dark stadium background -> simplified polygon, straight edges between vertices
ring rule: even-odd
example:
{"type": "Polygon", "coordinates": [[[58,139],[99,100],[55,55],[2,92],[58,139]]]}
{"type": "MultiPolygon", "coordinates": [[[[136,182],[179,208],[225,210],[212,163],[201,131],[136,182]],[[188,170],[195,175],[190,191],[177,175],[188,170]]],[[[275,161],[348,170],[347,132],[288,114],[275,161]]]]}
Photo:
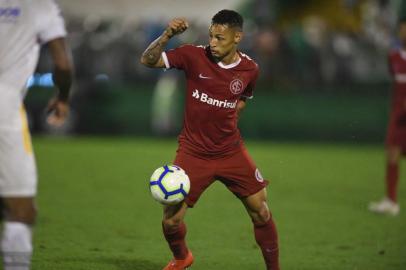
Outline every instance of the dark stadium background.
{"type": "Polygon", "coordinates": [[[45,49],[37,70],[36,86],[31,88],[26,103],[30,118],[31,129],[36,133],[148,136],[172,136],[177,134],[182,123],[183,87],[183,73],[175,71],[150,70],[140,65],[138,59],[148,43],[159,35],[171,17],[184,16],[191,21],[191,27],[186,33],[173,41],[170,47],[185,43],[206,44],[208,24],[212,15],[219,9],[225,7],[238,9],[245,17],[245,39],[240,48],[258,62],[261,68],[261,76],[253,99],[239,124],[245,138],[280,140],[302,140],[364,142],[382,143],[384,139],[391,88],[390,79],[387,69],[386,56],[389,49],[397,46],[396,33],[396,22],[402,14],[402,1],[379,0],[374,1],[346,0],[269,1],[263,0],[241,1],[209,1],[203,9],[187,1],[164,1],[159,5],[153,1],[115,1],[59,1],[66,20],[76,68],[76,81],[72,97],[73,112],[70,124],[59,130],[51,130],[44,122],[43,110],[47,99],[52,93],[47,87],[38,87],[41,77],[50,71],[50,62],[45,49]]]}

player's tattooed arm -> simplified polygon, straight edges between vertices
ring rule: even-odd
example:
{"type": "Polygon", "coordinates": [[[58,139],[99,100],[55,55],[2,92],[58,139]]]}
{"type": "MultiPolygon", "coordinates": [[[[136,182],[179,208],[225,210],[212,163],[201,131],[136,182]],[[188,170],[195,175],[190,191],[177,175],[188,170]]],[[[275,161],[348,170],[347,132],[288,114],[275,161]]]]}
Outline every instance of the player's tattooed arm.
{"type": "Polygon", "coordinates": [[[165,47],[169,40],[167,36],[163,34],[149,45],[145,51],[143,53],[141,59],[141,63],[149,67],[165,67],[165,65],[161,55],[165,47]]]}
{"type": "Polygon", "coordinates": [[[167,27],[160,37],[159,37],[151,43],[143,53],[141,57],[141,63],[149,67],[163,68],[165,65],[164,61],[161,55],[169,40],[174,36],[178,34],[182,33],[188,28],[188,24],[186,20],[182,18],[175,18],[169,22],[167,27]]]}

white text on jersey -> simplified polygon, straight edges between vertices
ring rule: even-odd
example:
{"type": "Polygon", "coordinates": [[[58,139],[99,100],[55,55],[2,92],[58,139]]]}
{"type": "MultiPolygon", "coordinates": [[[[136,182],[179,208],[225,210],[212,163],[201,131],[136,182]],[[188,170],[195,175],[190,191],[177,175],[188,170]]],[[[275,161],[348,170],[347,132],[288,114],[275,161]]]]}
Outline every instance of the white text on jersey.
{"type": "Polygon", "coordinates": [[[207,94],[195,89],[192,94],[192,96],[200,101],[208,104],[214,106],[222,108],[235,108],[237,103],[237,100],[233,102],[226,100],[223,101],[209,97],[207,94]]]}

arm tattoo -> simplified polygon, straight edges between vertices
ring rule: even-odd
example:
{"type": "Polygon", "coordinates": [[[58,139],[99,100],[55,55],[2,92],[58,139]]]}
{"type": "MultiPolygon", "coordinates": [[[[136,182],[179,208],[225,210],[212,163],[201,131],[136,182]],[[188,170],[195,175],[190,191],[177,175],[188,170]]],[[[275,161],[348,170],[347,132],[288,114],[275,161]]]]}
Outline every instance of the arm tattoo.
{"type": "Polygon", "coordinates": [[[151,65],[155,65],[158,61],[168,41],[168,40],[161,36],[158,38],[150,44],[144,52],[143,51],[142,57],[147,64],[151,65]]]}

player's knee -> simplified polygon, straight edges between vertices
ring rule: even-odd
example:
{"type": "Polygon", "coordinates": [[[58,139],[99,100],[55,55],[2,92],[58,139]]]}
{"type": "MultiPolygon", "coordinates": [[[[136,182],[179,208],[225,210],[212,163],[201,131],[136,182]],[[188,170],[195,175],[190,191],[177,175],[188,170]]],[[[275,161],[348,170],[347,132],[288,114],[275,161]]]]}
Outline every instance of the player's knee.
{"type": "Polygon", "coordinates": [[[400,149],[396,147],[389,147],[389,149],[387,151],[387,159],[390,164],[395,164],[399,162],[400,156],[400,149]]]}
{"type": "Polygon", "coordinates": [[[267,223],[271,217],[270,211],[269,210],[267,206],[265,205],[257,210],[254,215],[252,215],[253,222],[258,225],[263,225],[267,223]]]}
{"type": "Polygon", "coordinates": [[[388,160],[389,164],[397,164],[399,161],[399,157],[396,155],[388,155],[388,160]]]}
{"type": "Polygon", "coordinates": [[[167,218],[169,219],[164,219],[162,223],[165,230],[169,231],[173,231],[177,230],[182,222],[182,220],[178,218],[167,218]]]}
{"type": "Polygon", "coordinates": [[[259,214],[259,222],[263,224],[267,223],[269,221],[270,217],[270,213],[268,209],[266,209],[262,210],[259,214]]]}
{"type": "Polygon", "coordinates": [[[398,162],[398,159],[396,154],[392,152],[389,152],[387,156],[387,161],[388,159],[389,164],[393,164],[398,162]]]}

